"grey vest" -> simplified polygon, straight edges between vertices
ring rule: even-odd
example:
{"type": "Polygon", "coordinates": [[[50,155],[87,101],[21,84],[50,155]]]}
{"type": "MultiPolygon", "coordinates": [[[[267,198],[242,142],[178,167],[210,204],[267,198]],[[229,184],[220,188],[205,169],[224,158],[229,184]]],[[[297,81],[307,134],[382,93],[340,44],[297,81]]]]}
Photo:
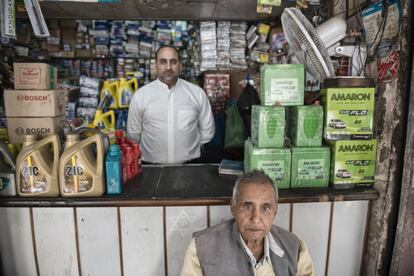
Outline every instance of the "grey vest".
{"type": "MultiPolygon", "coordinates": [[[[240,240],[240,235],[233,218],[216,226],[201,231],[194,234],[197,253],[204,276],[243,276],[254,275],[253,269],[248,256],[245,252],[240,240]]],[[[297,272],[297,264],[299,256],[299,239],[293,234],[279,227],[272,226],[271,233],[275,241],[282,250],[284,250],[284,255],[280,257],[270,250],[270,257],[276,276],[294,276],[297,272]]]]}

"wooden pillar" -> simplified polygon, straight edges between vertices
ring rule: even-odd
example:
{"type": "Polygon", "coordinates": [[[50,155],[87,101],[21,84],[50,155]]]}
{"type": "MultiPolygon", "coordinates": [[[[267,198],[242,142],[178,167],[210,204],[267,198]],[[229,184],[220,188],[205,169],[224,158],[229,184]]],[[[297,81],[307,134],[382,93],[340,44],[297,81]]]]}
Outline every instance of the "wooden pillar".
{"type": "MultiPolygon", "coordinates": [[[[407,125],[407,136],[405,146],[404,165],[399,210],[397,227],[393,254],[391,264],[390,275],[414,275],[414,267],[413,263],[414,255],[414,245],[413,241],[414,237],[414,68],[414,63],[413,50],[414,46],[412,37],[409,40],[411,42],[407,48],[411,50],[411,70],[407,70],[411,76],[411,81],[406,83],[411,83],[409,90],[409,107],[407,125]]],[[[408,17],[410,24],[408,33],[412,36],[413,16],[413,3],[410,2],[411,5],[408,11],[408,17]]]]}
{"type": "MultiPolygon", "coordinates": [[[[389,274],[396,230],[398,212],[401,189],[402,170],[404,163],[404,154],[406,134],[408,97],[410,73],[410,46],[408,42],[412,29],[407,14],[409,10],[410,1],[402,0],[401,4],[403,11],[403,25],[398,39],[400,68],[398,78],[391,82],[378,84],[377,89],[375,114],[376,130],[376,136],[378,140],[377,161],[377,170],[374,188],[379,192],[380,196],[378,200],[373,201],[369,222],[368,237],[362,268],[361,275],[409,275],[407,274],[389,274]]],[[[368,65],[368,71],[373,73],[372,77],[376,77],[377,67],[376,59],[368,65]]],[[[397,242],[405,244],[405,239],[397,242]]],[[[404,177],[404,181],[408,181],[408,177],[404,177]]],[[[403,182],[403,186],[410,185],[403,182]]],[[[403,189],[403,194],[408,191],[403,189]]]]}

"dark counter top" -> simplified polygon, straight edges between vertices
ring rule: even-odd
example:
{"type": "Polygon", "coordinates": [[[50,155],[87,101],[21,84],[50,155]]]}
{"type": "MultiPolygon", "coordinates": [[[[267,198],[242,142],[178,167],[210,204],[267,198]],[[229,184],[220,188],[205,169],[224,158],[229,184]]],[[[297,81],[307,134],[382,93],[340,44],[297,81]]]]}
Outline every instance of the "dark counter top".
{"type": "MultiPolygon", "coordinates": [[[[0,197],[0,207],[103,207],[126,206],[183,206],[206,205],[227,205],[230,201],[234,184],[237,177],[230,175],[218,175],[218,164],[190,164],[179,166],[144,165],[143,172],[139,177],[124,184],[122,195],[105,195],[101,197],[69,198],[44,198],[0,197]]],[[[378,198],[378,193],[372,188],[359,188],[340,190],[329,188],[301,188],[299,189],[287,189],[279,191],[279,203],[340,201],[357,200],[373,200],[378,198]]]]}

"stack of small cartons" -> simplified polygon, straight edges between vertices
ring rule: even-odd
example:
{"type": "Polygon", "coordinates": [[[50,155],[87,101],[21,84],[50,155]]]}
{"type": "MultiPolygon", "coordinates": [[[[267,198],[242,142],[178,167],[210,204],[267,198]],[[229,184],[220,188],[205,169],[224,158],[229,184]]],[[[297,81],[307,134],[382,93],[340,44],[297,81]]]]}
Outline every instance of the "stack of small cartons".
{"type": "Polygon", "coordinates": [[[245,146],[245,171],[250,171],[254,169],[262,169],[273,179],[278,188],[317,187],[323,187],[328,185],[329,177],[329,161],[330,153],[328,147],[321,147],[322,141],[323,111],[321,106],[304,106],[304,78],[305,72],[302,64],[266,64],[261,67],[261,106],[253,106],[252,113],[252,135],[251,140],[247,140],[245,146]],[[291,143],[286,143],[285,134],[289,136],[291,143]],[[291,144],[292,148],[287,146],[291,144]]]}
{"type": "Polygon", "coordinates": [[[324,137],[326,142],[331,146],[332,156],[332,160],[330,181],[334,188],[352,188],[356,186],[370,186],[374,183],[376,159],[376,154],[377,142],[374,138],[373,131],[375,92],[375,85],[373,79],[357,78],[347,78],[343,79],[328,79],[324,81],[324,87],[321,91],[323,104],[326,112],[324,123],[324,137]]]}
{"type": "Polygon", "coordinates": [[[8,129],[9,143],[22,143],[24,134],[34,134],[41,138],[54,134],[60,134],[65,124],[65,96],[64,91],[56,90],[57,78],[57,68],[44,63],[14,63],[14,74],[15,90],[4,90],[4,97],[8,129]]]}

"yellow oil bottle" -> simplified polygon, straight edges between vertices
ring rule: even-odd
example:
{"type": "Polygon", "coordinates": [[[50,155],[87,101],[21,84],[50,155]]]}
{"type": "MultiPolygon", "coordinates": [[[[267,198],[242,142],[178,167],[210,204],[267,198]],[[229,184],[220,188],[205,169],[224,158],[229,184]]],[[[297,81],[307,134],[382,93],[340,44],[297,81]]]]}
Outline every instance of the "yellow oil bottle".
{"type": "Polygon", "coordinates": [[[112,131],[116,130],[115,129],[116,122],[115,118],[115,114],[114,110],[110,110],[106,112],[104,112],[100,109],[95,110],[95,116],[91,126],[89,127],[93,128],[97,128],[101,130],[112,131]]]}
{"type": "Polygon", "coordinates": [[[25,135],[22,149],[17,157],[16,166],[17,191],[20,196],[38,196],[51,197],[59,195],[58,173],[58,169],[60,150],[60,143],[58,135],[51,135],[39,141],[38,142],[35,135],[25,135]]]}
{"type": "Polygon", "coordinates": [[[76,197],[99,196],[105,192],[104,169],[104,144],[101,135],[96,134],[89,137],[84,140],[80,141],[78,134],[68,134],[66,137],[66,144],[65,149],[61,156],[59,163],[59,179],[61,196],[66,197],[76,197]],[[96,153],[93,152],[93,148],[94,144],[96,153]]]}
{"type": "Polygon", "coordinates": [[[116,79],[115,81],[105,80],[103,84],[102,88],[100,92],[100,100],[103,101],[105,97],[110,97],[109,108],[112,109],[117,109],[118,107],[118,100],[117,96],[118,86],[118,82],[116,79]]]}
{"type": "Polygon", "coordinates": [[[138,82],[136,78],[130,78],[132,79],[128,80],[125,78],[120,78],[119,83],[117,99],[118,97],[118,107],[121,108],[128,108],[133,95],[138,88],[138,82]]]}

